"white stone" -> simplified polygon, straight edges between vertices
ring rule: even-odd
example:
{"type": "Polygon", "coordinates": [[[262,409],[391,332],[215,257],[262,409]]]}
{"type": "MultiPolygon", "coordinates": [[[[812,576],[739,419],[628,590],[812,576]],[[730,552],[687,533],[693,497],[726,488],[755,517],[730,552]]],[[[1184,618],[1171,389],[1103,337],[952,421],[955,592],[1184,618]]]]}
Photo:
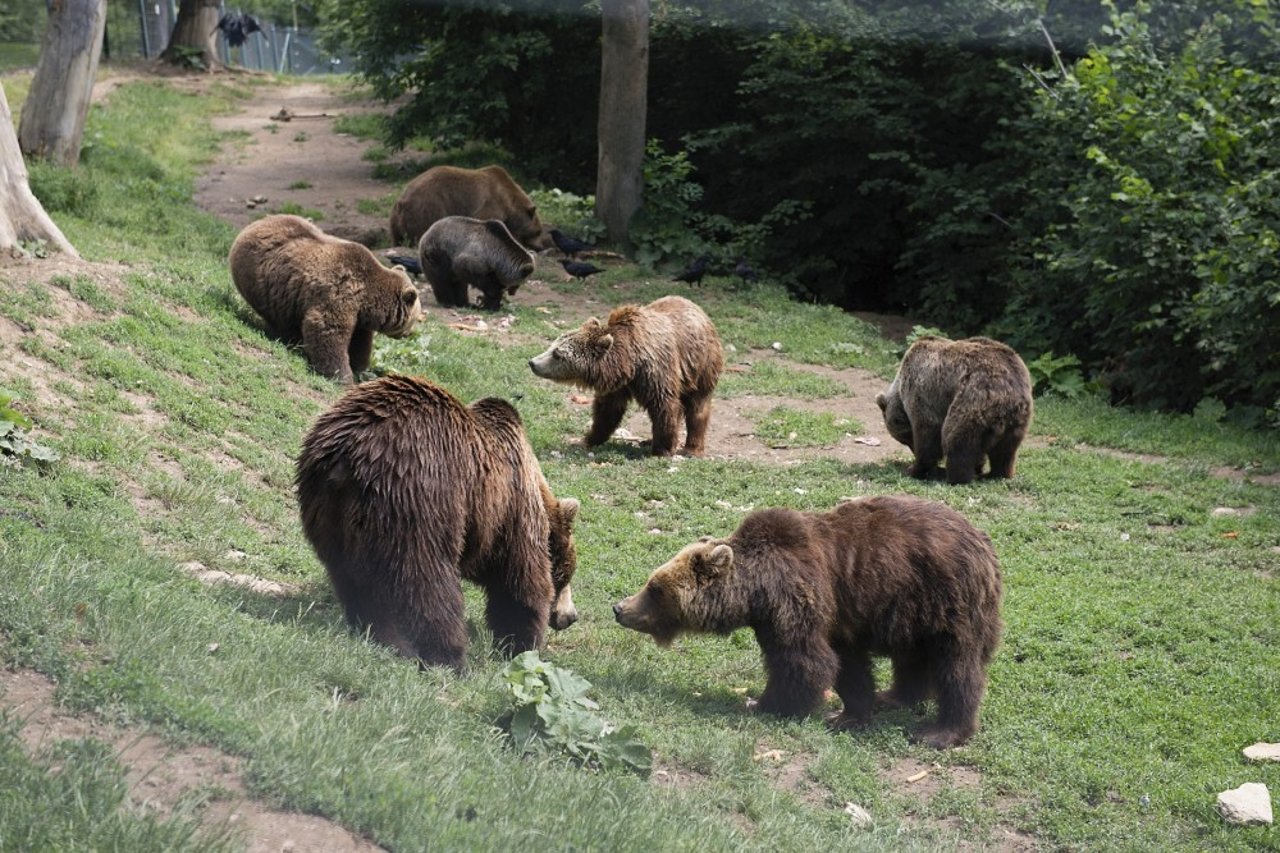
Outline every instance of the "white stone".
{"type": "Polygon", "coordinates": [[[1246,759],[1257,761],[1280,761],[1280,743],[1274,743],[1258,742],[1244,749],[1243,754],[1246,759]]]}
{"type": "Polygon", "coordinates": [[[1245,783],[1238,788],[1220,793],[1217,798],[1217,808],[1224,819],[1230,823],[1246,825],[1251,824],[1264,824],[1269,825],[1274,823],[1269,791],[1266,785],[1261,783],[1245,783]]]}
{"type": "Polygon", "coordinates": [[[873,824],[873,819],[868,810],[861,806],[851,802],[847,802],[843,811],[851,817],[851,827],[859,829],[869,827],[873,824]]]}

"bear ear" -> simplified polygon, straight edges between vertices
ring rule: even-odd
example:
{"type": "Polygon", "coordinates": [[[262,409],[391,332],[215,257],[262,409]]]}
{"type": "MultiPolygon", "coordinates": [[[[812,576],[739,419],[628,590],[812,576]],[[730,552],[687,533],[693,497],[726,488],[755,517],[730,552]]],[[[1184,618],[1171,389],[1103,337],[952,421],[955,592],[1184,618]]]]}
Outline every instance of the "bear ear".
{"type": "Polygon", "coordinates": [[[883,413],[887,407],[887,397],[883,392],[877,395],[875,401],[883,413]]]}
{"type": "Polygon", "coordinates": [[[705,579],[717,578],[727,574],[732,569],[734,556],[732,548],[728,545],[723,543],[716,546],[702,556],[696,567],[698,574],[705,579]]]}
{"type": "Polygon", "coordinates": [[[559,501],[559,511],[564,521],[568,524],[572,524],[580,508],[580,504],[578,500],[571,498],[567,498],[559,501]]]}
{"type": "Polygon", "coordinates": [[[418,301],[418,293],[416,289],[412,288],[406,288],[402,293],[401,300],[407,306],[412,306],[418,301]]]}
{"type": "Polygon", "coordinates": [[[597,344],[602,351],[606,351],[611,348],[614,342],[614,338],[612,334],[606,334],[598,339],[597,344]]]}
{"type": "Polygon", "coordinates": [[[584,328],[589,329],[598,329],[601,325],[599,320],[595,317],[590,317],[584,324],[584,328]]]}

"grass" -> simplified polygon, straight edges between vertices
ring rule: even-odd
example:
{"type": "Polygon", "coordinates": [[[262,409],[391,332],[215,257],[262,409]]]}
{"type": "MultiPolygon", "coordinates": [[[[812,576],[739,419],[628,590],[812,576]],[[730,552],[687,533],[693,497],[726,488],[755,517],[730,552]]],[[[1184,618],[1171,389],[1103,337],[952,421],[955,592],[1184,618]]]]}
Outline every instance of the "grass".
{"type": "MultiPolygon", "coordinates": [[[[577,626],[551,637],[545,656],[591,680],[603,717],[637,729],[658,760],[654,780],[514,757],[491,727],[507,705],[476,590],[467,590],[472,639],[466,676],[424,671],[347,631],[323,573],[300,533],[292,491],[293,461],[306,428],[340,390],[307,372],[300,356],[268,338],[234,295],[224,261],[234,230],[192,207],[191,182],[218,145],[206,118],[238,100],[234,88],[196,99],[157,84],[129,83],[89,116],[94,147],[73,180],[55,170],[32,171],[59,223],[88,260],[122,264],[117,279],[41,278],[36,267],[17,267],[0,300],[0,316],[34,330],[0,366],[0,381],[64,460],[47,468],[0,469],[0,661],[53,675],[66,707],[244,756],[251,792],[277,805],[326,816],[391,849],[505,849],[534,843],[565,848],[706,850],[931,849],[996,842],[1013,827],[1050,849],[1275,850],[1276,829],[1226,827],[1213,811],[1214,793],[1253,780],[1280,790],[1280,767],[1244,765],[1240,747],[1270,738],[1280,695],[1279,569],[1280,499],[1276,488],[1210,476],[1211,466],[1247,462],[1267,471],[1280,466],[1274,437],[1186,419],[1112,411],[1092,401],[1041,400],[1035,434],[1050,441],[1023,449],[1016,479],[954,488],[906,479],[899,464],[852,465],[820,458],[783,468],[732,460],[653,460],[618,442],[588,452],[565,440],[582,434],[590,413],[524,365],[559,329],[550,315],[516,299],[510,342],[463,334],[430,317],[416,337],[378,343],[376,365],[426,375],[467,400],[491,394],[515,399],[554,491],[581,498],[577,626]],[[684,638],[668,651],[614,625],[609,608],[684,544],[703,534],[728,534],[751,505],[827,509],[846,495],[913,492],[954,506],[990,534],[1003,563],[1006,638],[992,665],[982,731],[967,748],[943,755],[908,742],[914,712],[880,713],[867,731],[832,736],[818,719],[790,722],[744,714],[743,695],[758,696],[764,679],[753,635],[684,638]],[[975,770],[977,786],[948,782],[929,800],[888,780],[887,769],[906,758],[975,770]],[[291,583],[282,596],[202,585],[174,567],[191,562],[291,583]],[[1119,458],[1086,451],[1079,443],[1168,455],[1171,461],[1119,458]],[[872,811],[874,827],[855,832],[843,810],[852,801],[872,811]],[[788,783],[758,754],[776,749],[796,772],[788,783]],[[1218,506],[1255,509],[1246,515],[1213,514],[1218,506]]],[[[893,345],[838,309],[798,304],[764,284],[736,292],[711,280],[701,288],[676,288],[703,305],[748,371],[725,374],[725,394],[840,396],[840,385],[784,361],[893,373],[893,345]]],[[[187,822],[145,824],[118,805],[119,765],[99,744],[72,744],[77,772],[49,773],[56,756],[18,753],[10,730],[0,731],[0,757],[9,775],[0,797],[0,835],[55,849],[70,837],[89,847],[164,850],[200,845],[187,822]]],[[[608,273],[556,289],[610,294],[610,301],[649,301],[673,286],[634,267],[611,265],[608,273]]],[[[822,417],[784,411],[799,439],[828,428],[822,417]]]]}
{"type": "Polygon", "coordinates": [[[776,406],[756,419],[756,436],[770,448],[822,447],[834,446],[846,435],[857,435],[864,431],[863,426],[854,419],[838,417],[830,412],[806,412],[783,406],[776,406]]]}
{"type": "Polygon", "coordinates": [[[290,214],[300,216],[318,222],[325,218],[324,211],[314,208],[307,208],[296,202],[290,201],[286,201],[277,206],[272,212],[279,214],[290,214]]]}
{"type": "Polygon", "coordinates": [[[33,69],[38,63],[40,47],[39,43],[26,43],[0,42],[0,74],[18,69],[33,69]]]}

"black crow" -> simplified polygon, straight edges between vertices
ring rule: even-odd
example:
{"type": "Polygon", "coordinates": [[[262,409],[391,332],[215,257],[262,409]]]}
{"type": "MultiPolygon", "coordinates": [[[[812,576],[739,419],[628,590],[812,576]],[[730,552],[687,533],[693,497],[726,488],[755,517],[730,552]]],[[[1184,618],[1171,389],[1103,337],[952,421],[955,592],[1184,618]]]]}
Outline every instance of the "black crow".
{"type": "Polygon", "coordinates": [[[697,285],[700,284],[702,278],[706,272],[711,258],[705,254],[700,256],[686,267],[684,271],[672,279],[672,281],[679,281],[697,285]]]}
{"type": "Polygon", "coordinates": [[[391,264],[401,266],[409,273],[416,276],[422,275],[422,267],[420,263],[417,259],[403,255],[389,253],[386,257],[391,264]]]}
{"type": "Polygon", "coordinates": [[[226,37],[229,46],[238,47],[244,44],[250,34],[262,31],[258,22],[250,15],[243,13],[225,13],[216,24],[216,29],[221,30],[226,37]]]}
{"type": "Polygon", "coordinates": [[[594,248],[594,244],[589,243],[564,234],[558,229],[551,229],[549,233],[556,247],[567,256],[572,257],[579,252],[586,251],[594,248]]]}
{"type": "Polygon", "coordinates": [[[758,281],[759,275],[750,265],[746,260],[739,258],[734,268],[733,273],[741,279],[743,283],[758,281]]]}
{"type": "Polygon", "coordinates": [[[590,275],[605,271],[604,270],[589,263],[569,260],[562,260],[561,263],[566,272],[576,278],[585,280],[590,275]]]}

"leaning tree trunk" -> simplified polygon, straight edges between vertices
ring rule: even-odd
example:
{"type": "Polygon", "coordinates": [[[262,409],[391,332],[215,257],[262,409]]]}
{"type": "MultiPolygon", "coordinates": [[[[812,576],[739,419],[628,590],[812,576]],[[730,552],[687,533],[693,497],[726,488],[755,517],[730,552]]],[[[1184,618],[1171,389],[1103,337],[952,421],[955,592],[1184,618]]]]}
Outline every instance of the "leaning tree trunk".
{"type": "Polygon", "coordinates": [[[19,139],[20,148],[27,157],[45,160],[61,165],[72,166],[78,163],[85,122],[90,104],[93,85],[102,45],[106,18],[106,0],[52,0],[38,64],[21,116],[19,139]]]}
{"type": "Polygon", "coordinates": [[[221,0],[181,0],[176,21],[168,44],[161,55],[162,59],[174,64],[190,64],[192,59],[197,57],[206,69],[212,70],[223,66],[216,53],[215,35],[218,22],[221,0]]]}
{"type": "Polygon", "coordinates": [[[608,242],[624,247],[629,245],[629,224],[642,202],[649,45],[649,0],[602,0],[602,58],[598,129],[598,164],[596,213],[606,226],[608,242]]]}
{"type": "Polygon", "coordinates": [[[52,247],[72,255],[77,255],[75,250],[48,216],[40,203],[30,191],[27,172],[14,130],[9,106],[2,85],[0,85],[0,250],[7,250],[26,242],[43,240],[52,247]]]}

